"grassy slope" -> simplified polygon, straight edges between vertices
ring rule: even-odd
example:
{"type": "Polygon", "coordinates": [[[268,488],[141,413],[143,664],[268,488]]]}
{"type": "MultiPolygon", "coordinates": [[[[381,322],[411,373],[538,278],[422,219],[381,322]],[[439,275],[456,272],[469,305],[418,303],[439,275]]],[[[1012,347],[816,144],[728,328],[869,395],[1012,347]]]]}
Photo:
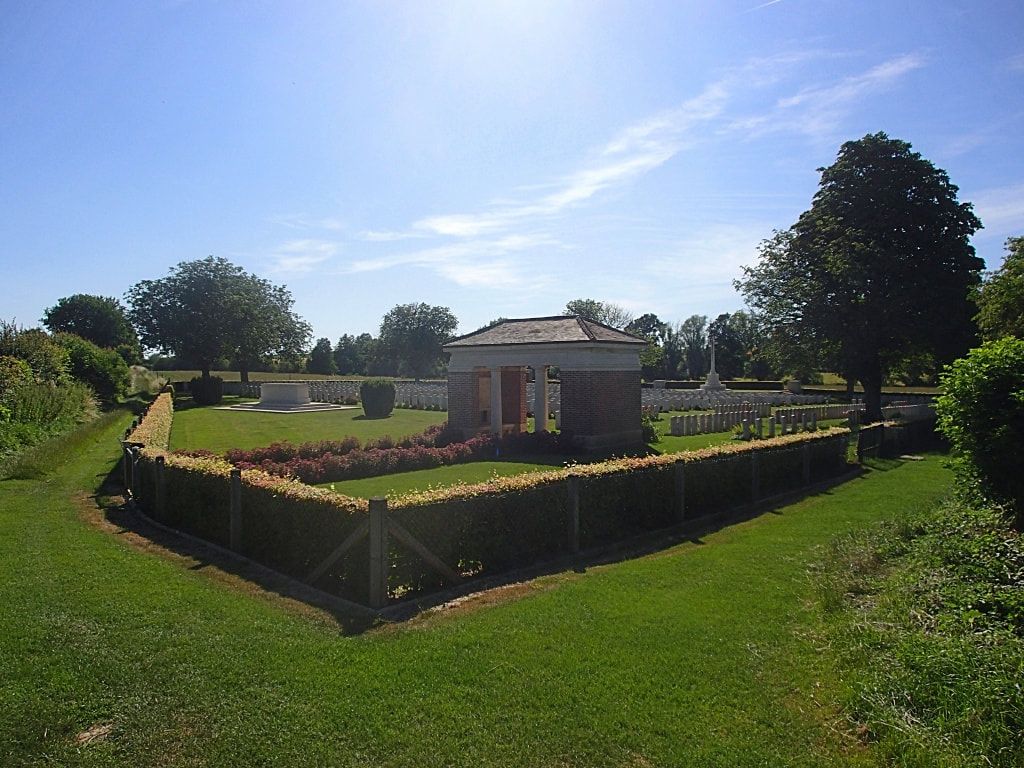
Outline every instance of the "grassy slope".
{"type": "Polygon", "coordinates": [[[93,489],[115,465],[117,425],[88,439],[66,471],[47,480],[0,482],[0,750],[3,765],[420,765],[619,765],[836,765],[858,760],[828,731],[836,682],[830,657],[819,652],[806,629],[818,621],[810,608],[806,564],[831,536],[943,494],[950,476],[936,459],[880,471],[802,502],[646,558],[549,577],[526,587],[516,602],[426,618],[411,625],[344,638],[331,625],[285,611],[274,601],[232,591],[199,567],[191,569],[129,548],[120,537],[85,525],[72,498],[79,489],[93,489]],[[75,736],[89,731],[108,734],[87,745],[75,744],[75,736]]]}

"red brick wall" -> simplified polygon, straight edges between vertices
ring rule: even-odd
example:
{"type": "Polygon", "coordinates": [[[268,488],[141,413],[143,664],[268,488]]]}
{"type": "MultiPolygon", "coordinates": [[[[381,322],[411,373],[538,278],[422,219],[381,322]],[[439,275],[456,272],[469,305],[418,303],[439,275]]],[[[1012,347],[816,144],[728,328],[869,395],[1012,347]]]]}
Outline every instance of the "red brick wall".
{"type": "Polygon", "coordinates": [[[501,374],[502,378],[502,419],[504,424],[513,424],[518,425],[519,429],[524,429],[527,421],[526,384],[527,374],[525,368],[502,368],[501,374]]]}
{"type": "Polygon", "coordinates": [[[584,440],[586,444],[612,444],[640,438],[641,392],[639,371],[572,371],[562,370],[561,375],[561,425],[563,430],[570,431],[584,440]]]}
{"type": "Polygon", "coordinates": [[[473,372],[450,372],[448,376],[448,400],[449,406],[448,421],[451,428],[459,430],[466,439],[476,433],[479,417],[477,373],[473,372]]]}

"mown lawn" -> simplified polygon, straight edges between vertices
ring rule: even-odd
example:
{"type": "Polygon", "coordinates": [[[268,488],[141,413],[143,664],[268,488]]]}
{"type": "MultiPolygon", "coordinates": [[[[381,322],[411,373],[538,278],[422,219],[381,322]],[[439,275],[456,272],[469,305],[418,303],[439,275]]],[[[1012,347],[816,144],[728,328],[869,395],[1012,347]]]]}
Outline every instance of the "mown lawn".
{"type": "Polygon", "coordinates": [[[935,503],[950,487],[950,474],[938,459],[892,465],[806,499],[635,560],[569,570],[398,626],[384,625],[358,636],[344,636],[331,616],[296,610],[274,596],[239,589],[208,562],[186,564],[131,547],[128,537],[86,523],[97,507],[92,495],[116,465],[117,435],[129,417],[80,437],[78,454],[62,470],[43,479],[0,482],[0,764],[7,766],[823,766],[871,764],[871,754],[844,737],[839,713],[837,661],[816,639],[820,621],[807,569],[833,537],[918,505],[935,503]]]}
{"type": "MultiPolygon", "coordinates": [[[[363,441],[389,434],[396,439],[421,433],[428,427],[445,422],[448,416],[445,412],[407,409],[396,409],[386,419],[368,419],[359,407],[338,411],[281,414],[226,410],[208,407],[192,407],[190,398],[181,398],[175,401],[175,412],[171,436],[171,449],[205,449],[221,454],[232,448],[250,449],[284,441],[300,444],[307,441],[338,440],[352,435],[363,441]]],[[[224,397],[224,406],[245,401],[231,397],[224,397]]]]}

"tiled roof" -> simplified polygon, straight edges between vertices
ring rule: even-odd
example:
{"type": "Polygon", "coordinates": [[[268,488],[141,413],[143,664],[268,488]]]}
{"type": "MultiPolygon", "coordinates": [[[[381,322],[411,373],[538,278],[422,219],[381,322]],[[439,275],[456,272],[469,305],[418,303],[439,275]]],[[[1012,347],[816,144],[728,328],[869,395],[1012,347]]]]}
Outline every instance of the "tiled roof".
{"type": "Polygon", "coordinates": [[[451,347],[588,342],[606,342],[643,345],[646,341],[619,330],[576,316],[557,316],[551,317],[507,320],[497,325],[461,337],[445,345],[451,347]]]}

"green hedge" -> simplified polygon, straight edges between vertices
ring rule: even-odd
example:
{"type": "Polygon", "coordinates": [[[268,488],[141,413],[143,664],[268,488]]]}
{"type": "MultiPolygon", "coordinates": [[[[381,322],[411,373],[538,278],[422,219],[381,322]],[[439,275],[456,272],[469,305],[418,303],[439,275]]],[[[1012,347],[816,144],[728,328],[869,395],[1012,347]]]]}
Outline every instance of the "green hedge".
{"type": "MultiPolygon", "coordinates": [[[[838,429],[661,456],[619,458],[598,464],[576,465],[490,481],[479,485],[447,487],[391,499],[388,515],[454,571],[465,576],[493,575],[569,553],[569,478],[574,475],[579,497],[579,548],[593,547],[672,525],[676,519],[675,487],[680,468],[685,477],[685,512],[687,519],[748,504],[753,498],[753,471],[757,455],[759,498],[799,488],[805,483],[805,458],[812,482],[844,472],[849,431],[838,429]]],[[[369,518],[367,502],[248,469],[241,475],[241,526],[238,553],[303,581],[351,534],[369,518]]],[[[231,465],[219,458],[170,455],[155,447],[142,450],[135,482],[138,503],[161,522],[226,547],[230,545],[231,465]],[[164,461],[165,482],[162,507],[157,504],[157,459],[164,461]]],[[[445,580],[394,535],[390,535],[387,580],[392,597],[426,593],[445,586],[445,580]]],[[[318,587],[352,601],[366,602],[369,582],[368,542],[364,539],[355,544],[315,582],[318,587]]],[[[169,409],[157,406],[151,413],[164,419],[169,409]]]]}

